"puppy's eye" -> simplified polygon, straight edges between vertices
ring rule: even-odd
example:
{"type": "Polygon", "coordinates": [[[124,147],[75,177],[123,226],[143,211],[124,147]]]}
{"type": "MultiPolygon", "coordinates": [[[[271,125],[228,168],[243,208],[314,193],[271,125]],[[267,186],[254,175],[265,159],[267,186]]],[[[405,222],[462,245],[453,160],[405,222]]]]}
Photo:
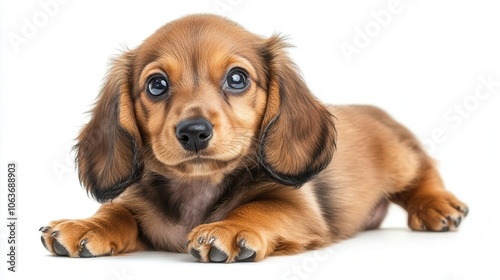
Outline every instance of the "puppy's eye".
{"type": "Polygon", "coordinates": [[[250,81],[249,82],[248,74],[242,69],[238,68],[234,68],[229,71],[229,72],[226,77],[225,87],[229,90],[236,93],[239,93],[245,90],[248,86],[250,81]]]}
{"type": "Polygon", "coordinates": [[[152,76],[148,79],[146,91],[153,96],[159,96],[164,94],[167,93],[169,87],[168,84],[167,80],[163,75],[157,74],[152,76]]]}

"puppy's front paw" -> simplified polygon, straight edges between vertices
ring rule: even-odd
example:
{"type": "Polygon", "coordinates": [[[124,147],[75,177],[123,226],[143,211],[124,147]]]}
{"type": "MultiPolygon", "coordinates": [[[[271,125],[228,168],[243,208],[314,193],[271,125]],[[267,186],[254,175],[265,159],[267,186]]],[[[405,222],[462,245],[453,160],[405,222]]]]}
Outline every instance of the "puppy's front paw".
{"type": "Polygon", "coordinates": [[[41,239],[42,243],[47,250],[52,253],[60,256],[79,257],[94,257],[99,256],[112,255],[115,251],[114,245],[110,237],[104,231],[102,227],[92,222],[84,220],[59,220],[51,222],[48,226],[44,226],[40,228],[42,234],[41,239]]]}
{"type": "Polygon", "coordinates": [[[200,225],[192,230],[188,237],[188,241],[186,245],[187,251],[196,258],[203,262],[224,262],[229,263],[237,261],[258,261],[263,259],[267,253],[267,243],[261,235],[250,227],[250,226],[235,222],[222,221],[209,224],[200,225]]]}
{"type": "Polygon", "coordinates": [[[454,197],[451,193],[444,191],[424,195],[413,199],[410,203],[408,209],[409,220],[408,222],[411,229],[419,231],[447,231],[457,229],[463,220],[467,215],[469,211],[467,206],[454,197]]]}

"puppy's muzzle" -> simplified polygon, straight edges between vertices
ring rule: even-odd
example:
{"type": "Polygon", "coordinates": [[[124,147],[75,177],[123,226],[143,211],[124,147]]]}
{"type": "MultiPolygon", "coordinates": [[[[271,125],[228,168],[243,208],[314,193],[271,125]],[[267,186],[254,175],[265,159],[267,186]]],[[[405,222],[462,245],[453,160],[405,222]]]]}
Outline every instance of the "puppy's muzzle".
{"type": "Polygon", "coordinates": [[[179,142],[181,143],[185,150],[190,151],[197,152],[201,150],[206,149],[212,136],[213,132],[213,126],[206,120],[202,118],[195,119],[181,121],[177,126],[176,129],[176,135],[179,142]]]}

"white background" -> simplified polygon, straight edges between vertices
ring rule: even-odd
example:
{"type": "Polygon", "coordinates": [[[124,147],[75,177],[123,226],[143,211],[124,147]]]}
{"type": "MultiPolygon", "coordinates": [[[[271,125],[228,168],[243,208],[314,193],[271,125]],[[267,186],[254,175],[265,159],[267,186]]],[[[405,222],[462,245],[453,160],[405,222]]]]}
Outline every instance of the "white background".
{"type": "Polygon", "coordinates": [[[0,279],[104,279],[108,280],[197,278],[220,279],[371,279],[500,279],[498,268],[499,233],[498,210],[500,156],[500,1],[367,0],[334,2],[221,0],[195,1],[79,1],[0,1],[0,219],[0,279]],[[457,233],[419,233],[409,231],[406,226],[406,213],[394,206],[381,230],[362,233],[354,238],[318,251],[284,257],[271,257],[260,263],[241,263],[229,265],[196,263],[190,255],[159,252],[142,252],[125,256],[88,259],[73,259],[50,256],[40,243],[38,228],[55,219],[88,217],[99,205],[86,196],[77,179],[70,151],[79,130],[88,120],[87,112],[97,95],[110,59],[126,47],[133,48],[163,24],[181,16],[198,12],[222,14],[238,22],[251,31],[266,36],[278,32],[289,36],[291,56],[301,69],[310,88],[323,102],[338,104],[362,103],[380,106],[413,131],[437,160],[448,188],[470,205],[470,214],[457,233]],[[7,164],[10,160],[18,163],[18,190],[17,273],[7,272],[6,183],[7,164]],[[356,48],[356,53],[346,57],[341,46],[356,48]],[[498,81],[487,90],[482,80],[498,81]],[[56,4],[44,9],[43,2],[56,4]]]}

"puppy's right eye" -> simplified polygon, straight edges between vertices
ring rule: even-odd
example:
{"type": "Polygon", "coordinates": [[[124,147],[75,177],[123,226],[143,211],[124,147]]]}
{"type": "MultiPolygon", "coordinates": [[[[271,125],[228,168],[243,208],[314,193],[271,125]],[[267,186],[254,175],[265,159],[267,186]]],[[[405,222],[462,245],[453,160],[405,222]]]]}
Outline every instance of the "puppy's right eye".
{"type": "Polygon", "coordinates": [[[168,92],[169,86],[167,80],[163,75],[157,74],[152,76],[148,79],[147,86],[146,91],[147,89],[148,94],[155,96],[159,96],[164,94],[168,92]]]}
{"type": "Polygon", "coordinates": [[[226,80],[224,86],[225,89],[235,94],[240,94],[242,93],[248,88],[250,80],[246,71],[240,68],[234,68],[229,71],[229,72],[226,77],[226,80]]]}

